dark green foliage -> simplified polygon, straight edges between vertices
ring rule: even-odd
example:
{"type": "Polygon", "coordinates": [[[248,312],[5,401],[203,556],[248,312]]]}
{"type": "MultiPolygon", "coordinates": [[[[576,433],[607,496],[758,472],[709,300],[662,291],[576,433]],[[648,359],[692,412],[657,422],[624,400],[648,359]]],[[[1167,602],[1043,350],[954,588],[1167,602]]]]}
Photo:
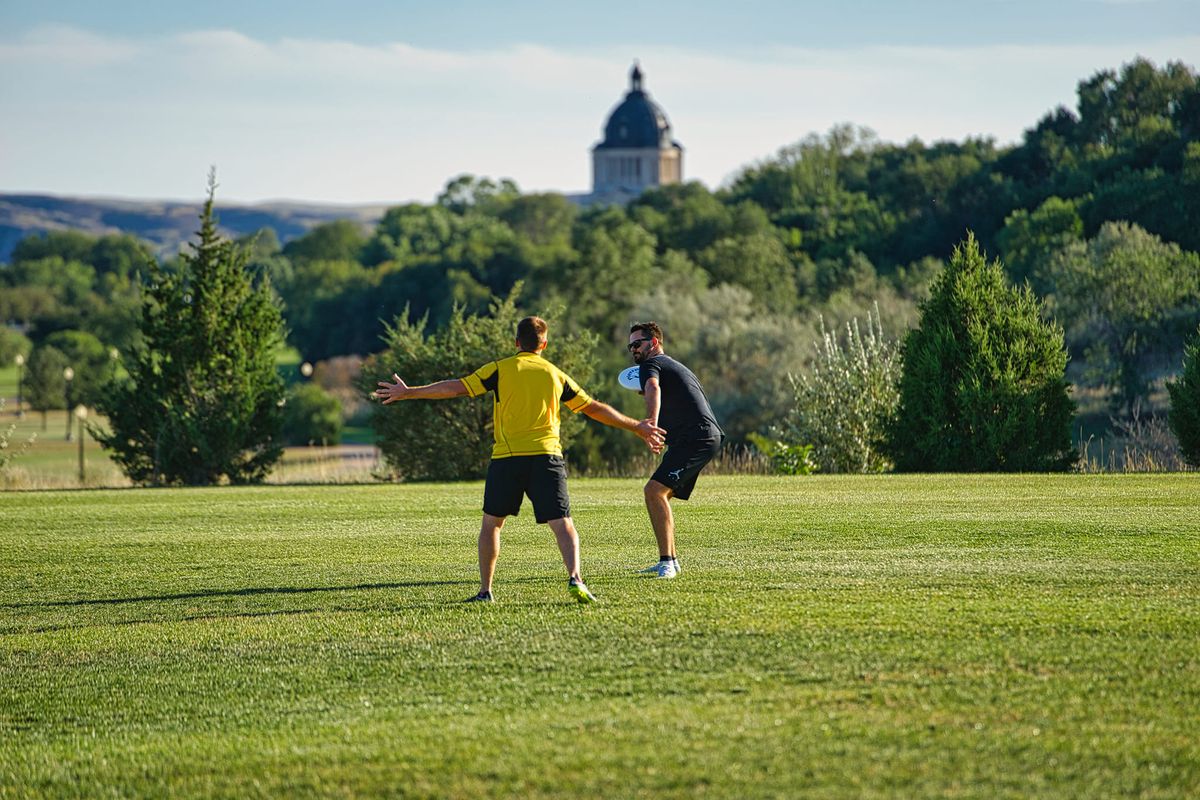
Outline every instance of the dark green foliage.
{"type": "Polygon", "coordinates": [[[1182,373],[1176,380],[1167,383],[1171,404],[1168,422],[1178,441],[1185,460],[1194,467],[1200,468],[1200,328],[1185,350],[1182,373]]]}
{"type": "Polygon", "coordinates": [[[66,408],[64,369],[70,364],[67,356],[54,347],[44,345],[35,348],[30,355],[24,374],[24,400],[31,409],[38,411],[66,408]]]}
{"type": "Polygon", "coordinates": [[[772,312],[789,313],[796,308],[798,299],[795,269],[784,246],[776,233],[760,233],[748,237],[721,239],[697,255],[697,262],[706,269],[714,283],[729,283],[742,286],[749,290],[762,307],[772,312]]]}
{"type": "Polygon", "coordinates": [[[769,460],[773,473],[783,475],[809,475],[817,472],[819,467],[813,456],[813,444],[792,444],[785,441],[770,438],[761,434],[753,433],[748,436],[749,442],[769,460]]]}
{"type": "Polygon", "coordinates": [[[1013,288],[1006,280],[1000,262],[987,263],[972,234],[955,251],[947,270],[935,281],[930,299],[922,305],[921,325],[907,334],[902,349],[903,368],[899,408],[888,427],[886,447],[899,471],[1048,471],[1068,469],[1072,463],[1070,428],[1074,408],[1064,376],[1067,359],[1061,327],[1042,321],[1038,300],[1028,288],[1013,288]]]}
{"type": "Polygon", "coordinates": [[[1083,240],[1083,223],[1079,216],[1076,203],[1052,196],[1031,213],[1021,209],[1014,211],[1005,221],[1005,225],[996,238],[1009,276],[1018,286],[1028,279],[1036,292],[1043,293],[1052,290],[1053,284],[1047,273],[1047,262],[1055,252],[1068,244],[1083,240]]]}
{"type": "MultiPolygon", "coordinates": [[[[792,319],[804,328],[821,316],[840,325],[878,304],[885,328],[899,332],[913,323],[932,276],[969,227],[983,248],[999,253],[1013,281],[1045,296],[1066,333],[1074,379],[1113,394],[1121,408],[1149,395],[1150,379],[1177,366],[1184,334],[1196,325],[1197,305],[1170,293],[1187,283],[1177,269],[1168,276],[1128,258],[1125,271],[1096,267],[1113,222],[1122,220],[1179,247],[1185,274],[1200,243],[1200,81],[1192,67],[1137,60],[1078,82],[1078,103],[1046,113],[1014,146],[979,138],[955,142],[882,143],[870,131],[842,125],[783,148],[772,158],[746,168],[725,187],[711,191],[697,182],[660,187],[623,206],[580,205],[558,194],[522,195],[510,181],[463,175],[449,181],[435,204],[390,208],[372,230],[348,220],[321,225],[280,248],[269,231],[253,240],[252,271],[269,279],[284,301],[291,342],[308,361],[377,351],[385,322],[407,307],[410,321],[424,319],[424,335],[446,327],[456,305],[468,315],[486,314],[491,301],[523,282],[528,311],[559,302],[570,310],[558,333],[589,330],[601,337],[605,377],[615,370],[630,321],[669,313],[699,320],[688,335],[713,371],[759,374],[777,366],[762,353],[779,352],[779,320],[792,319]],[[727,341],[700,331],[730,326],[705,298],[740,297],[736,313],[773,320],[766,331],[740,333],[727,341]],[[737,337],[763,334],[753,348],[737,337]]],[[[125,352],[136,343],[142,246],[132,239],[55,232],[20,243],[9,267],[0,266],[0,321],[18,324],[36,345],[58,330],[82,330],[125,352]]],[[[781,415],[777,387],[738,379],[714,398],[733,437],[768,431],[781,415]]],[[[603,462],[619,461],[635,442],[620,432],[600,429],[576,441],[603,462]]]]}
{"type": "Polygon", "coordinates": [[[88,332],[69,330],[55,332],[45,339],[45,344],[60,351],[74,371],[72,386],[72,405],[81,403],[90,406],[96,405],[101,399],[106,386],[115,377],[116,359],[111,356],[110,351],[98,338],[88,332]]]}
{"type": "Polygon", "coordinates": [[[28,358],[32,349],[32,345],[29,339],[19,332],[6,326],[0,325],[0,365],[6,366],[13,363],[14,359],[18,355],[28,358]]]}
{"type": "Polygon", "coordinates": [[[290,445],[333,445],[340,441],[342,426],[342,409],[339,400],[314,383],[303,383],[295,386],[288,392],[284,409],[282,427],[284,441],[290,445]]]}
{"type": "Polygon", "coordinates": [[[111,433],[93,433],[132,480],[141,484],[183,484],[248,483],[261,481],[281,454],[280,429],[283,385],[273,362],[282,338],[282,320],[268,284],[254,285],[247,267],[248,253],[219,237],[213,212],[213,181],[202,214],[198,242],[181,257],[178,272],[153,267],[145,294],[141,324],[144,343],[125,360],[130,380],[108,392],[99,407],[110,418],[111,433]]]}
{"type": "MultiPolygon", "coordinates": [[[[388,464],[399,477],[408,480],[456,480],[483,478],[493,446],[492,421],[493,396],[489,393],[481,398],[404,401],[376,408],[371,421],[380,438],[380,448],[388,464]]],[[[363,390],[372,392],[380,379],[390,381],[394,372],[412,386],[465,377],[486,363],[516,354],[515,335],[517,322],[526,314],[517,309],[514,295],[493,305],[488,315],[468,315],[460,308],[454,309],[446,326],[426,335],[424,319],[413,321],[407,313],[399,315],[387,330],[385,351],[367,361],[363,368],[363,390]]],[[[590,354],[597,344],[593,334],[565,334],[552,316],[546,316],[549,328],[545,357],[577,381],[586,392],[593,368],[590,354]]],[[[563,408],[562,441],[565,448],[583,421],[563,408]]]]}
{"type": "Polygon", "coordinates": [[[489,178],[463,174],[448,182],[442,193],[437,197],[437,204],[459,214],[463,214],[471,210],[485,210],[496,211],[520,196],[520,189],[511,179],[505,178],[497,182],[489,178]]]}
{"type": "Polygon", "coordinates": [[[68,230],[56,230],[37,235],[29,236],[17,243],[11,255],[11,263],[15,265],[30,261],[36,261],[51,257],[57,257],[67,261],[86,262],[95,244],[95,238],[81,232],[68,230]]]}
{"type": "Polygon", "coordinates": [[[366,234],[360,225],[349,220],[339,220],[319,225],[300,237],[288,243],[282,250],[283,255],[295,264],[311,261],[357,261],[367,240],[366,234]]]}
{"type": "Polygon", "coordinates": [[[1086,351],[1096,381],[1114,388],[1115,407],[1131,414],[1134,404],[1147,396],[1150,355],[1164,351],[1177,353],[1186,331],[1195,325],[1200,308],[1200,255],[1182,251],[1174,243],[1167,243],[1137,226],[1126,223],[1106,223],[1092,241],[1070,243],[1054,254],[1048,268],[1054,288],[1053,306],[1062,317],[1071,321],[1067,341],[1078,351],[1086,351]]]}
{"type": "Polygon", "coordinates": [[[14,248],[12,265],[0,270],[0,321],[18,321],[29,326],[29,337],[37,344],[56,331],[71,329],[87,331],[107,344],[126,350],[136,338],[136,320],[141,278],[152,259],[148,246],[127,235],[113,235],[96,238],[70,230],[28,237],[14,248]]]}

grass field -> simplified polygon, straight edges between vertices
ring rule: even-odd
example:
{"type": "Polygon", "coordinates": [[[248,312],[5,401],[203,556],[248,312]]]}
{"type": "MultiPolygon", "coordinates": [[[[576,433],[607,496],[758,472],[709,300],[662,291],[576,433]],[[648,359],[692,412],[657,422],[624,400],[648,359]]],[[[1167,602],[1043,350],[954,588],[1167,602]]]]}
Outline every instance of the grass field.
{"type": "Polygon", "coordinates": [[[636,481],[578,480],[572,488],[586,578],[603,603],[589,608],[570,603],[552,536],[525,514],[508,522],[492,607],[460,604],[475,591],[479,485],[340,486],[6,493],[0,496],[0,797],[981,797],[1196,797],[1200,779],[1200,475],[703,478],[695,500],[679,506],[682,577],[662,582],[633,574],[656,557],[636,481]]]}

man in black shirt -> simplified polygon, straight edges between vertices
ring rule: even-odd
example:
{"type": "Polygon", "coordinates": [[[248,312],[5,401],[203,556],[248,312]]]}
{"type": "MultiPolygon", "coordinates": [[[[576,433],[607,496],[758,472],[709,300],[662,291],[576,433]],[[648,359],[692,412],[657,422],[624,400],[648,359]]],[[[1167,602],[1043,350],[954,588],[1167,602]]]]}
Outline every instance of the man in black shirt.
{"type": "Polygon", "coordinates": [[[680,572],[675,546],[673,513],[669,502],[671,498],[686,500],[691,494],[699,474],[720,448],[724,436],[697,378],[686,366],[664,354],[662,330],[654,321],[635,324],[631,327],[628,348],[635,363],[640,366],[639,380],[645,400],[648,421],[666,430],[666,451],[658,468],[644,487],[646,505],[659,547],[660,561],[643,571],[661,578],[675,578],[680,572]]]}

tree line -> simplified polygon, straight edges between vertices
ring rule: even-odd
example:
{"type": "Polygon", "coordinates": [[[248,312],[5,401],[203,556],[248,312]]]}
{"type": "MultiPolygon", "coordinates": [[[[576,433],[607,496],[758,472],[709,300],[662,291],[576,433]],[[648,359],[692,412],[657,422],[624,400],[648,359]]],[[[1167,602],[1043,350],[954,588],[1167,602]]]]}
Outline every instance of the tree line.
{"type": "MultiPolygon", "coordinates": [[[[563,337],[595,337],[590,356],[605,390],[625,358],[621,348],[630,320],[654,318],[666,329],[668,350],[690,362],[709,386],[717,413],[738,441],[778,431],[797,399],[796,380],[820,365],[822,336],[872,312],[881,336],[895,339],[917,324],[932,287],[968,234],[980,252],[997,258],[1006,280],[1040,298],[1040,314],[1063,329],[1067,378],[1106,397],[1113,412],[1126,413],[1161,389],[1163,378],[1179,370],[1187,338],[1200,318],[1200,77],[1187,65],[1138,60],[1079,82],[1076,107],[1051,110],[1010,147],[987,140],[886,144],[865,129],[842,125],[784,148],[715,191],[694,182],[651,190],[625,206],[582,207],[557,194],[523,194],[513,182],[463,175],[451,181],[434,203],[396,206],[370,229],[347,221],[324,224],[282,245],[269,229],[242,241],[251,275],[276,293],[291,342],[308,361],[381,352],[398,327],[430,338],[462,318],[489,314],[499,301],[548,314],[563,337]]],[[[0,317],[10,322],[0,349],[33,348],[31,372],[39,352],[67,361],[138,349],[148,250],[132,238],[60,232],[24,239],[1,270],[0,317]]],[[[575,460],[596,464],[623,457],[627,443],[588,428],[576,440],[575,460]]],[[[183,268],[178,258],[159,265],[166,276],[183,268]]],[[[631,411],[635,398],[616,396],[631,411]]]]}

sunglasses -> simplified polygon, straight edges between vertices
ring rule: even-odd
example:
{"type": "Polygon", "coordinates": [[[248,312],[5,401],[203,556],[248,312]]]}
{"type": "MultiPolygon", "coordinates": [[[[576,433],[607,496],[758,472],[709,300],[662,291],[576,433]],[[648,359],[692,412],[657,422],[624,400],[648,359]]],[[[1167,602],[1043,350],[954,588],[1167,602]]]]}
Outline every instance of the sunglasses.
{"type": "Polygon", "coordinates": [[[652,337],[650,338],[643,338],[635,341],[628,344],[628,350],[632,352],[633,351],[637,350],[642,343],[652,341],[652,337]]]}

